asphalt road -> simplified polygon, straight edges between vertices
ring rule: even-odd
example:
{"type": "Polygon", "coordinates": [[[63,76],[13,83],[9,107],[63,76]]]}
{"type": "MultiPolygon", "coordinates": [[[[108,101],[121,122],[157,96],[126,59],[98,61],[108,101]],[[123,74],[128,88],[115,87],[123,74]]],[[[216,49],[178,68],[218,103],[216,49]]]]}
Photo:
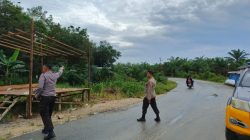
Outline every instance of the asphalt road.
{"type": "MultiPolygon", "coordinates": [[[[119,111],[109,112],[99,114],[82,119],[74,121],[61,125],[55,126],[56,140],[225,140],[224,132],[225,128],[224,120],[225,114],[225,108],[228,97],[232,94],[233,88],[219,84],[201,81],[195,81],[194,89],[187,89],[184,79],[173,79],[178,83],[178,87],[167,94],[157,97],[158,105],[161,113],[160,115],[162,120],[159,124],[154,121],[155,116],[151,108],[149,108],[145,123],[140,123],[136,122],[136,118],[140,117],[141,113],[141,103],[140,103],[119,111]]],[[[14,140],[36,140],[43,139],[43,136],[39,130],[13,139],[14,140]]]]}

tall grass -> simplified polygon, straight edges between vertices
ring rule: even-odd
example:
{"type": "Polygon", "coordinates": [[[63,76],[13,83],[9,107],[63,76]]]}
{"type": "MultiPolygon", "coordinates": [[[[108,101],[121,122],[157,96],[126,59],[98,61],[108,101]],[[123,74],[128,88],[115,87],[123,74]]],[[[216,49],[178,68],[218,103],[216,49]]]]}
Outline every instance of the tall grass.
{"type": "MultiPolygon", "coordinates": [[[[144,88],[145,84],[144,82],[140,82],[133,80],[126,80],[128,81],[120,80],[117,80],[113,81],[101,82],[93,85],[92,88],[92,92],[97,94],[101,94],[105,93],[110,94],[115,94],[119,93],[123,95],[125,97],[134,97],[138,98],[144,96],[144,88]]],[[[159,82],[157,84],[156,89],[156,93],[158,94],[162,94],[167,92],[176,87],[176,83],[168,80],[169,81],[159,82]]]]}

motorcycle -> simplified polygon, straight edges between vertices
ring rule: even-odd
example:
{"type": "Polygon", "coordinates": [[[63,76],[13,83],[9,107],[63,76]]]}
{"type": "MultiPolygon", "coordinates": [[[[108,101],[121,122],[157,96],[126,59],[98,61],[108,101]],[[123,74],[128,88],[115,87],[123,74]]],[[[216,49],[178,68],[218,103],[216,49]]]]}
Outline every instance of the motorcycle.
{"type": "Polygon", "coordinates": [[[187,86],[190,90],[193,86],[193,81],[190,79],[188,79],[187,82],[187,86]]]}

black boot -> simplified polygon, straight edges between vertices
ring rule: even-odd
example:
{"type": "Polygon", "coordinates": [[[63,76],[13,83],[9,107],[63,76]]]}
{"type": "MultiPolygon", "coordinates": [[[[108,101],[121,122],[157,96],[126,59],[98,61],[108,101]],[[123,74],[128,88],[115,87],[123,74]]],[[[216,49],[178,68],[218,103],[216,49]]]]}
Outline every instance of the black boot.
{"type": "Polygon", "coordinates": [[[147,120],[145,118],[142,117],[136,120],[139,122],[145,122],[147,120]]]}
{"type": "Polygon", "coordinates": [[[52,132],[49,132],[47,136],[44,137],[44,140],[49,140],[57,136],[55,135],[54,131],[50,131],[52,132]]]}
{"type": "Polygon", "coordinates": [[[44,134],[48,134],[50,132],[45,129],[43,129],[42,132],[44,134]]]}
{"type": "Polygon", "coordinates": [[[158,113],[155,119],[156,122],[160,122],[161,121],[158,113]]]}
{"type": "Polygon", "coordinates": [[[138,122],[145,122],[146,121],[145,116],[145,114],[143,114],[141,118],[137,119],[138,122]]]}

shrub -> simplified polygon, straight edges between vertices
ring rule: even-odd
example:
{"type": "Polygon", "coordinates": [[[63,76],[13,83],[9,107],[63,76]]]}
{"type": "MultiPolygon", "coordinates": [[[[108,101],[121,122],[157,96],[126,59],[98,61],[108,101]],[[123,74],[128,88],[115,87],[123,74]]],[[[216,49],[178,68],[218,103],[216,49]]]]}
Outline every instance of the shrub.
{"type": "Polygon", "coordinates": [[[124,82],[121,88],[121,91],[128,97],[138,97],[142,96],[144,91],[144,87],[142,83],[138,82],[124,82]]]}
{"type": "MultiPolygon", "coordinates": [[[[125,97],[140,97],[144,96],[144,87],[145,83],[143,82],[139,82],[134,79],[127,80],[123,80],[120,76],[120,79],[109,81],[97,83],[92,86],[92,92],[97,93],[103,93],[110,91],[118,93],[120,93],[125,97]]],[[[156,91],[157,94],[161,94],[165,93],[170,90],[176,87],[176,83],[175,82],[164,80],[166,81],[160,82],[158,80],[157,84],[156,91]]]]}

